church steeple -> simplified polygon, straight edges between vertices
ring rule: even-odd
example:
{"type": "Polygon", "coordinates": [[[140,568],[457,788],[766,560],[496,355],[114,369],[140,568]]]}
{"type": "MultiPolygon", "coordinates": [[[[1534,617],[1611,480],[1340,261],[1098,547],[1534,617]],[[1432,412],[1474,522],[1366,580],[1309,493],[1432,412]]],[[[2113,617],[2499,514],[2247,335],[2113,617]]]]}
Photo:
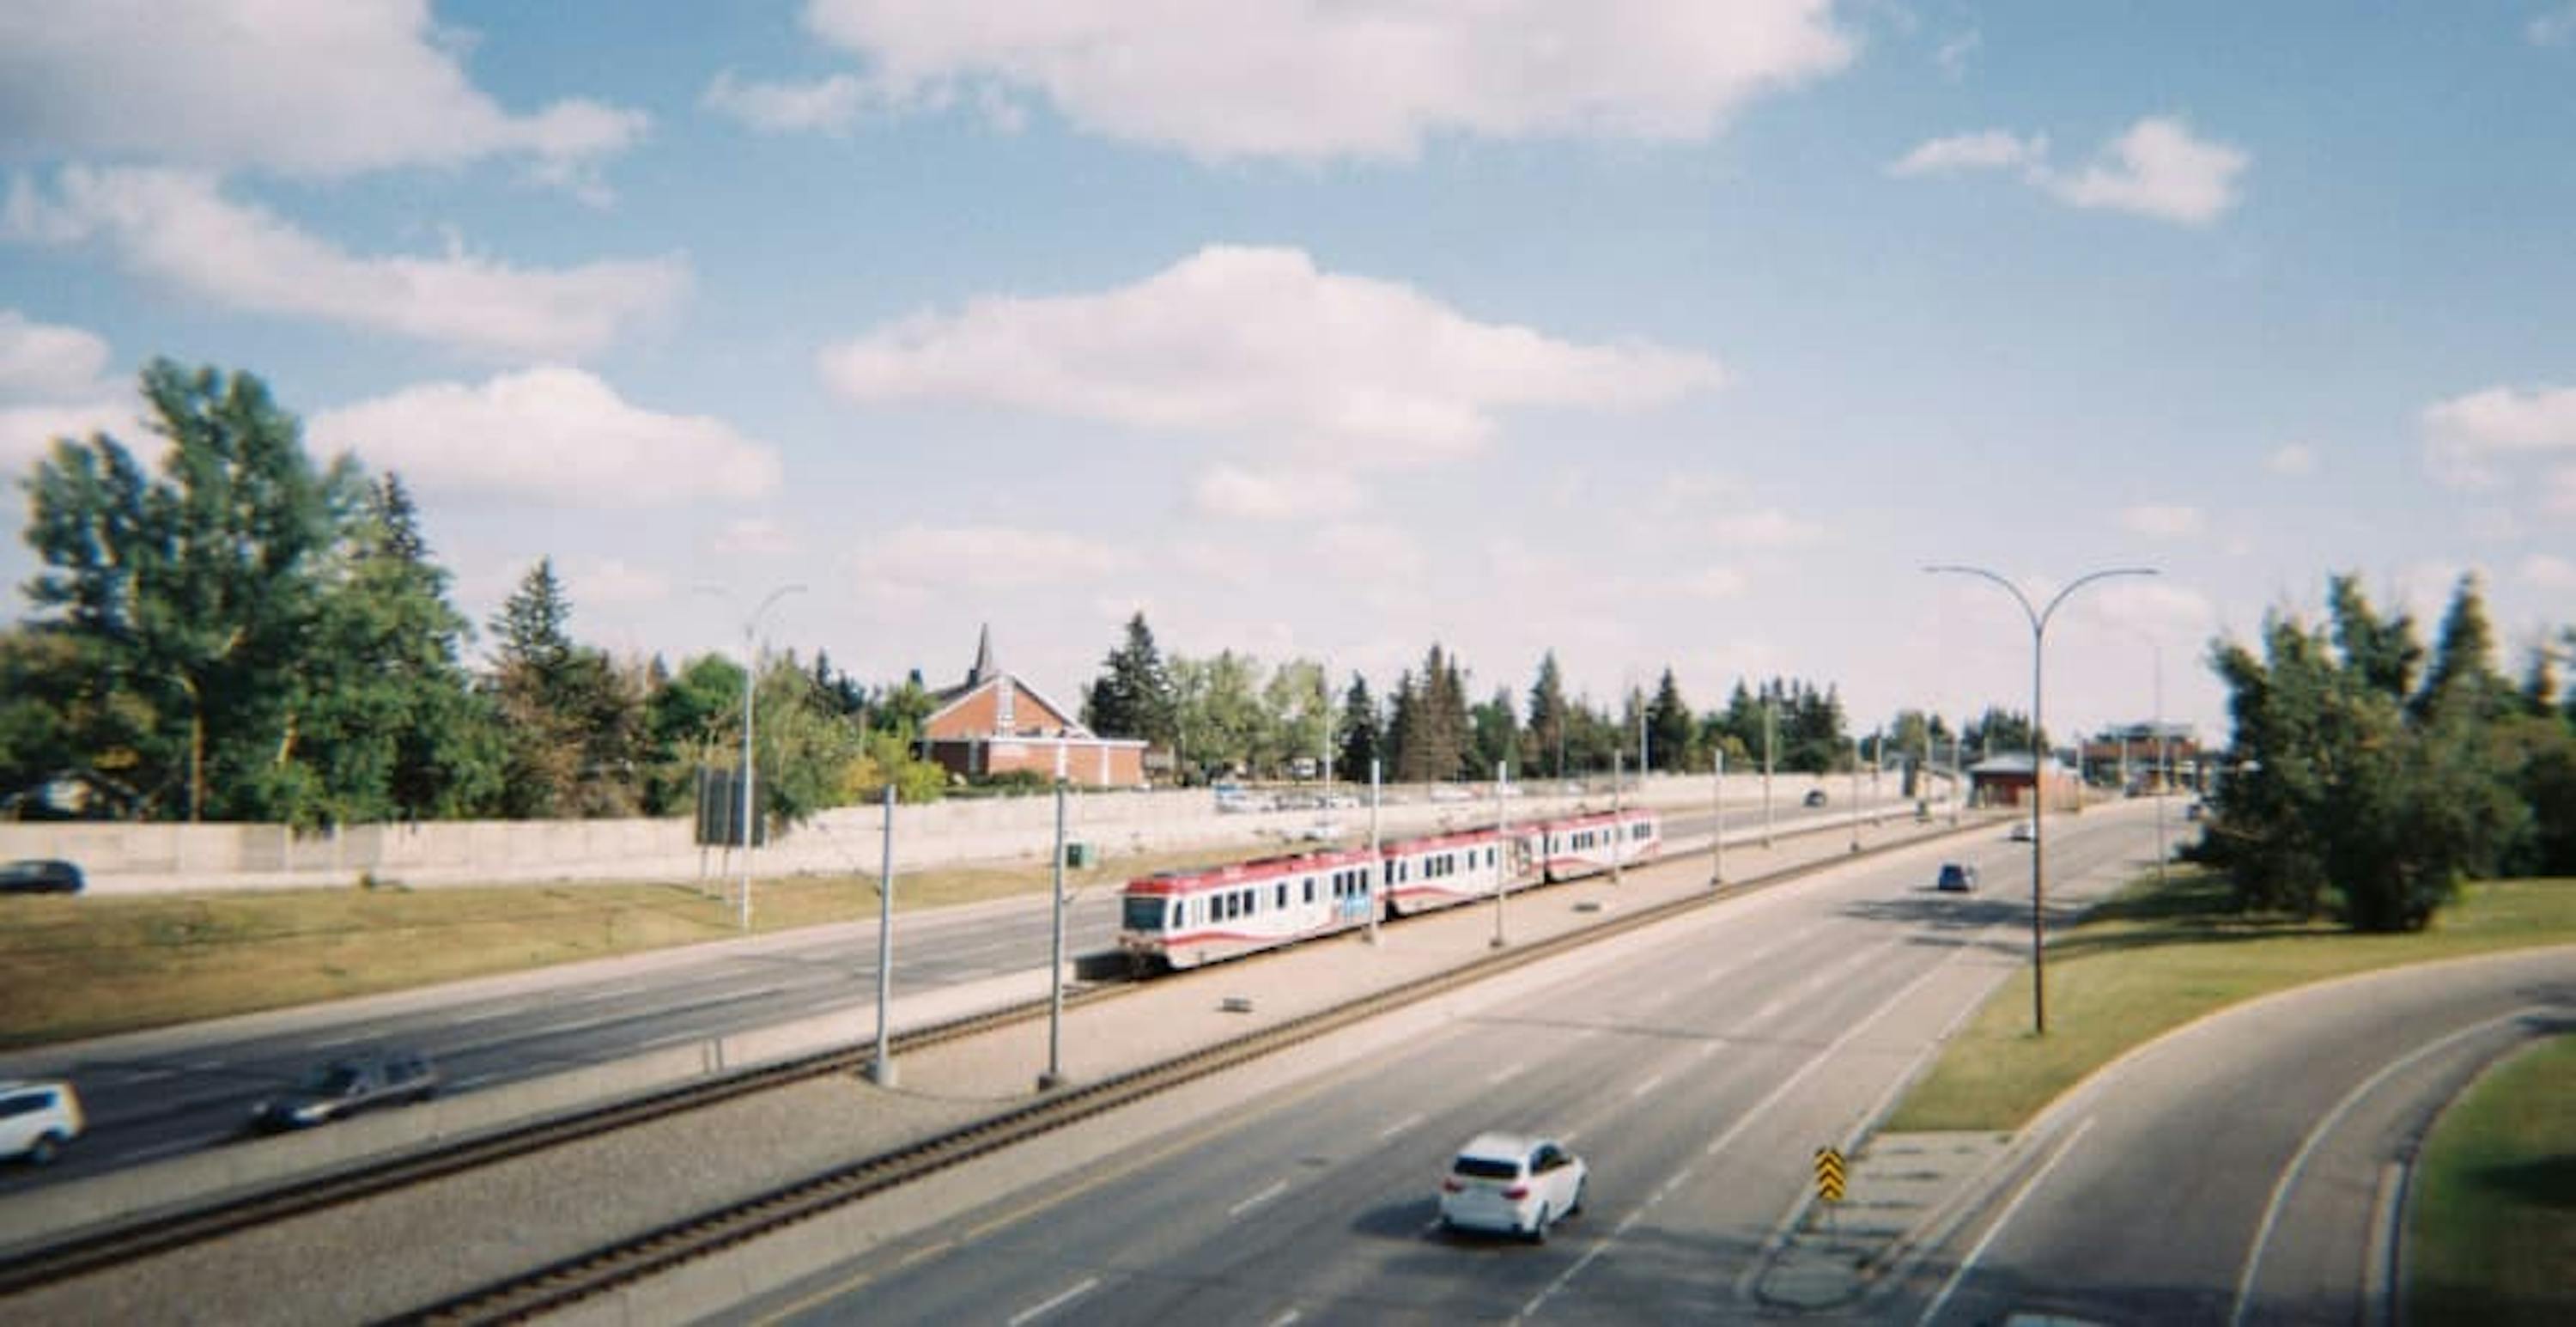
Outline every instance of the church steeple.
{"type": "Polygon", "coordinates": [[[977,685],[995,676],[996,672],[993,661],[989,624],[983,624],[979,631],[979,639],[975,659],[965,681],[968,688],[977,685]]]}

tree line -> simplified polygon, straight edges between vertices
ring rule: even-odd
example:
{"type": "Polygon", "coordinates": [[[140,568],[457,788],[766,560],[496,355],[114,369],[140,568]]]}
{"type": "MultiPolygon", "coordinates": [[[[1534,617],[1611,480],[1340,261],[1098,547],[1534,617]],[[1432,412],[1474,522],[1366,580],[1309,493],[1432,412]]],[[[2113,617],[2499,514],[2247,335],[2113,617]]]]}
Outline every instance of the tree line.
{"type": "MultiPolygon", "coordinates": [[[[2324,623],[2277,611],[2265,621],[2259,648],[2225,638],[2212,644],[2212,664],[2228,688],[2235,735],[2224,772],[2209,800],[2215,817],[2195,855],[2225,871],[2240,906],[2306,917],[2330,916],[2364,932],[2421,929],[2468,879],[2521,875],[2576,875],[2576,694],[2560,694],[2552,646],[2535,646],[2519,686],[2496,670],[2492,628],[2475,577],[2458,580],[2428,656],[2411,614],[2385,614],[2370,603],[2353,575],[2332,578],[2324,623]]],[[[2556,645],[2576,648],[2576,631],[2559,630],[2556,645]]]]}
{"type": "MultiPolygon", "coordinates": [[[[415,506],[398,474],[370,475],[350,457],[319,466],[302,446],[300,426],[256,376],[154,361],[140,375],[151,428],[165,444],[154,466],[110,434],[58,441],[28,477],[28,541],[42,568],[24,588],[32,611],[0,635],[0,806],[43,814],[55,788],[78,788],[82,814],[122,819],[345,823],[487,817],[534,818],[678,814],[694,805],[697,770],[738,764],[744,665],[713,653],[682,662],[617,660],[571,635],[572,603],[548,558],[535,563],[490,623],[490,666],[470,669],[464,654],[474,630],[449,600],[450,575],[432,555],[415,506]]],[[[911,751],[930,704],[917,678],[871,691],[816,655],[809,666],[791,652],[757,670],[757,737],[765,807],[787,818],[872,795],[890,779],[908,800],[938,795],[945,778],[911,751]]]]}

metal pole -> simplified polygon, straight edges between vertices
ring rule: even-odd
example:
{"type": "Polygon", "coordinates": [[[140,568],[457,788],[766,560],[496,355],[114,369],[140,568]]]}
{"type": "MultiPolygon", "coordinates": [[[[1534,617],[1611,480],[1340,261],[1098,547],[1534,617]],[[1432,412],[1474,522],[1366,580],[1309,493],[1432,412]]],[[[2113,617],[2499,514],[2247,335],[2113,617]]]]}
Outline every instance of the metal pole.
{"type": "Polygon", "coordinates": [[[1952,827],[1957,827],[1961,822],[1962,810],[1967,792],[1963,761],[1962,734],[1954,729],[1953,738],[1953,766],[1950,790],[1950,818],[1952,827]]]}
{"type": "Polygon", "coordinates": [[[1712,887],[1724,884],[1723,856],[1725,838],[1724,834],[1723,785],[1725,769],[1725,754],[1722,747],[1714,752],[1713,771],[1714,778],[1713,801],[1715,820],[1713,828],[1713,864],[1711,882],[1712,887]]]}
{"type": "Polygon", "coordinates": [[[1498,818],[1498,834],[1502,842],[1498,843],[1494,891],[1494,931],[1489,947],[1498,949],[1506,946],[1505,912],[1506,878],[1510,870],[1509,823],[1505,794],[1508,766],[1506,761],[1497,761],[1495,768],[1495,794],[1498,818]]]}
{"type": "Polygon", "coordinates": [[[751,924],[751,848],[756,836],[753,826],[753,789],[755,781],[753,722],[755,695],[754,680],[758,662],[754,644],[755,620],[747,619],[744,627],[745,649],[743,751],[739,825],[743,844],[742,870],[738,903],[739,928],[747,932],[751,924]]]}
{"type": "Polygon", "coordinates": [[[1368,876],[1368,910],[1366,922],[1366,941],[1373,946],[1380,942],[1380,917],[1383,907],[1380,895],[1383,888],[1386,865],[1383,858],[1380,837],[1381,772],[1380,759],[1372,755],[1370,762],[1370,793],[1369,816],[1370,865],[1368,876]]]}
{"type": "Polygon", "coordinates": [[[1852,740],[1852,763],[1850,781],[1851,792],[1850,829],[1849,851],[1856,853],[1860,851],[1860,815],[1861,805],[1860,782],[1861,750],[1859,738],[1855,736],[1852,740]]]}
{"type": "Polygon", "coordinates": [[[1621,813],[1622,754],[1614,749],[1612,800],[1613,819],[1610,854],[1611,866],[1611,882],[1615,887],[1622,883],[1621,870],[1624,841],[1624,828],[1621,813]]]}
{"type": "Polygon", "coordinates": [[[1762,845],[1767,850],[1773,846],[1773,788],[1776,706],[1766,701],[1765,713],[1762,797],[1763,828],[1762,845]]]}
{"type": "Polygon", "coordinates": [[[875,1054],[869,1073],[870,1080],[880,1086],[891,1087],[897,1083],[896,1069],[890,1054],[889,1026],[892,984],[890,971],[893,963],[891,917],[894,886],[892,843],[896,792],[892,771],[888,771],[881,798],[882,846],[880,879],[880,921],[877,966],[877,1020],[875,1054]]]}
{"type": "Polygon", "coordinates": [[[2161,889],[2166,883],[2167,844],[2164,811],[2164,802],[2167,789],[2167,763],[2169,758],[2166,734],[2162,719],[2161,688],[2161,647],[2157,644],[2154,648],[2154,702],[2157,739],[2157,762],[2153,792],[2156,830],[2158,882],[2161,889]]]}
{"type": "Polygon", "coordinates": [[[1055,836],[1052,864],[1053,879],[1050,976],[1050,1000],[1047,1069],[1037,1083],[1041,1091],[1058,1087],[1063,1081],[1060,1058],[1064,952],[1064,874],[1066,785],[1062,777],[1055,781],[1055,836]]]}

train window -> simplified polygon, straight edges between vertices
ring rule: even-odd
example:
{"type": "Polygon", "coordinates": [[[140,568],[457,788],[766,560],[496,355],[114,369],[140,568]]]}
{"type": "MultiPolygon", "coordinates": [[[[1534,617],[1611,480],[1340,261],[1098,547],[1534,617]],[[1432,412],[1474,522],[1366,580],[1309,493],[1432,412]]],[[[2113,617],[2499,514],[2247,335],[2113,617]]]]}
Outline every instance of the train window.
{"type": "MultiPolygon", "coordinates": [[[[1275,898],[1275,906],[1284,909],[1288,902],[1288,886],[1284,881],[1276,885],[1275,898]]],[[[1310,900],[1312,891],[1312,883],[1310,879],[1307,883],[1307,891],[1310,900]]]]}

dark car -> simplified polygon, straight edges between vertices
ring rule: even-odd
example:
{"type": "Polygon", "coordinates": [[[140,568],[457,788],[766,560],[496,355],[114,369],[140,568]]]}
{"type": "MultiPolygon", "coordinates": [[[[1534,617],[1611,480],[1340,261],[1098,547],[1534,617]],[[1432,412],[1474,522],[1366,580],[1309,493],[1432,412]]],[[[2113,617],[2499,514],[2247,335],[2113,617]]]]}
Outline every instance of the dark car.
{"type": "Polygon", "coordinates": [[[378,1106],[424,1102],[435,1096],[440,1086],[440,1074],[425,1053],[399,1051],[337,1059],[314,1069],[285,1094],[260,1102],[252,1111],[252,1127],[266,1132],[319,1126],[378,1106]]]}
{"type": "Polygon", "coordinates": [[[60,860],[31,859],[11,862],[0,868],[0,893],[80,893],[84,886],[83,874],[74,863],[60,860]]]}
{"type": "Polygon", "coordinates": [[[1945,892],[1973,892],[1978,888],[1979,878],[1977,868],[1969,864],[1957,862],[1944,862],[1940,868],[1936,882],[1936,889],[1945,892]]]}
{"type": "Polygon", "coordinates": [[[1804,798],[1804,805],[1811,808],[1827,806],[1828,797],[1823,789],[1815,789],[1807,793],[1804,798]]]}

